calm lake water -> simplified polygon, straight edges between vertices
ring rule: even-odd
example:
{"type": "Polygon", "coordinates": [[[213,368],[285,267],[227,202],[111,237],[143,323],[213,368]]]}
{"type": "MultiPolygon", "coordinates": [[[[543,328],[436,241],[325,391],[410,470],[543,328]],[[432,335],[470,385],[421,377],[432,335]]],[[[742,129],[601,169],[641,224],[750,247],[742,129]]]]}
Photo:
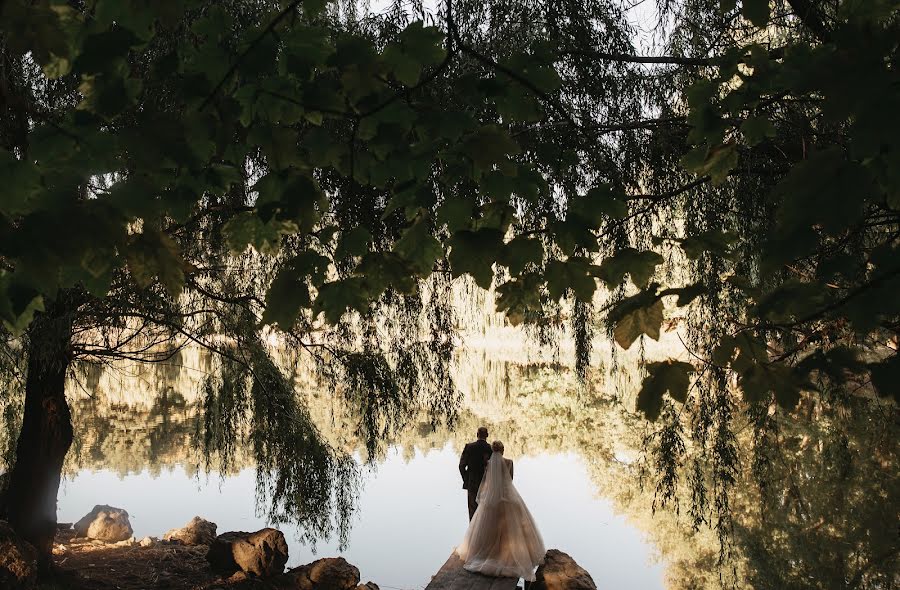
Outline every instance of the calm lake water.
{"type": "MultiPolygon", "coordinates": [[[[649,523],[651,495],[640,491],[628,465],[638,454],[644,422],[628,422],[629,412],[605,395],[583,390],[568,369],[528,353],[514,341],[500,339],[507,347],[485,348],[457,360],[454,379],[462,397],[455,426],[431,428],[425,413],[383,445],[372,461],[364,460],[366,450],[355,429],[356,419],[335,391],[297,384],[314,423],[332,447],[355,458],[361,479],[346,547],[341,548],[335,535],[311,545],[303,543],[303,530],[293,523],[278,524],[290,543],[290,567],[323,557],[341,555],[360,569],[362,577],[386,588],[423,588],[462,538],[468,522],[465,496],[458,471],[459,454],[480,424],[490,427],[491,438],[505,441],[508,456],[516,462],[516,485],[537,520],[547,546],[564,550],[591,573],[599,588],[638,588],[650,590],[666,587],[667,560],[651,535],[657,532],[649,523]]],[[[207,357],[188,349],[171,366],[129,365],[100,371],[88,368],[77,375],[72,404],[76,435],[59,498],[59,521],[76,521],[96,504],[111,504],[129,511],[136,537],[160,536],[197,515],[217,523],[219,533],[234,530],[256,530],[269,524],[257,493],[255,463],[250,451],[238,447],[233,465],[223,476],[214,464],[207,474],[202,447],[202,382],[209,369],[207,357]]]]}
{"type": "MultiPolygon", "coordinates": [[[[396,448],[374,469],[364,471],[364,482],[347,549],[340,552],[336,542],[320,543],[314,550],[298,541],[296,532],[282,525],[290,545],[290,565],[305,564],[319,557],[342,555],[360,569],[363,580],[373,580],[383,588],[423,588],[461,538],[467,525],[466,501],[457,469],[459,449],[450,443],[443,448],[405,458],[396,448]]],[[[562,548],[591,573],[599,588],[663,588],[663,568],[653,544],[605,499],[598,496],[582,460],[577,454],[546,454],[516,458],[516,484],[537,520],[548,547],[562,548]]],[[[128,509],[136,536],[159,536],[198,514],[217,523],[220,533],[229,530],[255,530],[268,524],[255,513],[255,472],[248,468],[222,479],[218,474],[191,476],[179,467],[153,475],[147,471],[123,476],[107,470],[83,470],[65,483],[59,501],[59,518],[63,521],[77,520],[98,500],[128,509]]]]}
{"type": "MultiPolygon", "coordinates": [[[[734,488],[728,490],[730,537],[721,545],[712,495],[700,526],[694,529],[690,487],[683,472],[678,486],[679,510],[655,502],[658,469],[652,443],[660,426],[635,414],[635,397],[642,379],[641,360],[685,354],[675,335],[614,355],[598,338],[586,383],[578,382],[566,360],[573,358],[571,349],[537,353],[518,336],[495,327],[492,339],[472,336],[454,359],[453,379],[460,396],[452,426],[432,422],[428,409],[415,409],[399,426],[367,447],[358,412],[346,393],[316,384],[312,372],[298,365],[293,376],[296,395],[320,435],[337,456],[352,458],[358,470],[358,487],[339,479],[301,489],[354,497],[344,546],[338,534],[308,514],[348,506],[314,503],[277,524],[290,543],[290,567],[341,554],[360,569],[362,578],[389,590],[422,589],[460,541],[467,525],[466,499],[457,469],[459,453],[481,424],[506,445],[506,455],[516,461],[516,485],[534,515],[548,546],[566,551],[591,573],[599,589],[691,590],[765,590],[790,587],[824,590],[852,587],[875,590],[898,587],[897,530],[900,482],[895,468],[900,451],[896,408],[856,397],[837,410],[811,402],[778,419],[779,453],[771,464],[765,494],[753,474],[753,432],[748,414],[736,411],[732,420],[740,469],[734,488]]],[[[267,527],[271,497],[259,490],[250,426],[229,436],[234,445],[230,463],[204,451],[204,382],[217,373],[208,355],[187,348],[168,364],[77,366],[68,387],[76,439],[67,458],[59,500],[59,521],[74,522],[97,504],[110,504],[129,510],[136,537],[161,536],[198,515],[216,523],[220,532],[267,527]]],[[[283,470],[285,455],[271,466],[283,470]]],[[[686,456],[683,471],[693,466],[686,456]]]]}

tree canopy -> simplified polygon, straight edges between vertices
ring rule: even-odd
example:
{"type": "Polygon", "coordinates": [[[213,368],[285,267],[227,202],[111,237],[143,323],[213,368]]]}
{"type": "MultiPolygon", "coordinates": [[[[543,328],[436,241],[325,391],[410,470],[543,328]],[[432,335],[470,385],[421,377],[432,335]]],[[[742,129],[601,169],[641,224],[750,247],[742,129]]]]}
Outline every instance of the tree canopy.
{"type": "MultiPolygon", "coordinates": [[[[324,371],[353,391],[371,443],[406,409],[415,389],[425,383],[435,409],[452,410],[453,386],[444,370],[453,344],[448,284],[463,275],[496,294],[496,309],[542,336],[568,321],[576,335],[579,372],[585,373],[595,328],[626,349],[685,317],[686,357],[649,363],[636,408],[659,425],[662,495],[676,477],[683,431],[676,407],[690,408],[693,441],[713,447],[717,507],[725,514],[734,464],[732,414],[740,407],[791,412],[804,396],[898,396],[900,190],[898,48],[898,4],[892,0],[660,0],[661,56],[639,54],[625,8],[605,2],[445,1],[434,13],[393,3],[381,17],[359,17],[354,6],[309,0],[208,2],[5,0],[1,5],[0,148],[0,317],[12,338],[24,332],[38,345],[62,330],[66,346],[86,358],[132,357],[150,361],[172,352],[167,339],[199,343],[217,353],[233,380],[210,392],[210,440],[225,440],[234,407],[281,419],[278,429],[306,441],[295,426],[286,380],[265,349],[270,326],[295,348],[317,355],[324,371]],[[386,308],[403,311],[379,332],[386,308]]],[[[260,441],[275,466],[284,448],[260,441]]],[[[34,345],[28,354],[28,365],[43,361],[34,345]]]]}

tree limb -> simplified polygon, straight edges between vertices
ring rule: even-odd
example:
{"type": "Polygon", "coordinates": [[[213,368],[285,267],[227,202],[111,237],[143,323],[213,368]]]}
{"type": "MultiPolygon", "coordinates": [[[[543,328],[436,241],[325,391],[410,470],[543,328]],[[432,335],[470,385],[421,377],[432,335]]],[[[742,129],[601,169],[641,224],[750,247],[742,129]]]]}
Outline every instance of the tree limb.
{"type": "Polygon", "coordinates": [[[805,27],[809,29],[821,42],[830,42],[831,38],[831,32],[824,22],[821,15],[810,0],[787,0],[794,14],[798,17],[805,27]]]}
{"type": "Polygon", "coordinates": [[[303,0],[293,0],[290,4],[283,9],[263,30],[237,58],[232,64],[220,80],[201,104],[198,110],[203,111],[208,105],[219,91],[229,80],[242,62],[262,41],[286,16],[292,13],[301,4],[303,0]]]}

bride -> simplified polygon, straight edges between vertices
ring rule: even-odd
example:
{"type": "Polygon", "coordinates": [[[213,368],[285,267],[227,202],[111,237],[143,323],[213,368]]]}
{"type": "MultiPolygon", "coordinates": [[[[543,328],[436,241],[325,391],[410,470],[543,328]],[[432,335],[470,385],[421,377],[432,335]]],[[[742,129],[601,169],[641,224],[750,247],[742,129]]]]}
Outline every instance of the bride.
{"type": "Polygon", "coordinates": [[[492,445],[493,452],[487,466],[484,479],[478,491],[477,500],[478,507],[469,525],[462,542],[456,550],[466,570],[493,576],[523,578],[528,581],[535,581],[535,568],[543,561],[546,550],[540,533],[531,514],[513,484],[513,461],[503,457],[504,448],[502,442],[496,440],[492,445]]]}

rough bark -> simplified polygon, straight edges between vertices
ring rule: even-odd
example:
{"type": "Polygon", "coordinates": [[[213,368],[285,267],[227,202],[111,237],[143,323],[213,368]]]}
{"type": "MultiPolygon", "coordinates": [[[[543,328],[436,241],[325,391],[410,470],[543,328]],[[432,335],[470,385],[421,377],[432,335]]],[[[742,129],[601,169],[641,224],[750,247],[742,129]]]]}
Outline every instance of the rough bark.
{"type": "Polygon", "coordinates": [[[64,302],[58,300],[37,316],[29,328],[27,350],[27,371],[23,420],[16,448],[16,460],[11,472],[5,499],[6,516],[11,526],[26,540],[36,548],[39,554],[39,568],[44,571],[49,570],[52,560],[52,548],[56,530],[57,496],[64,459],[74,438],[71,417],[65,394],[65,377],[71,361],[72,314],[64,302]]]}

